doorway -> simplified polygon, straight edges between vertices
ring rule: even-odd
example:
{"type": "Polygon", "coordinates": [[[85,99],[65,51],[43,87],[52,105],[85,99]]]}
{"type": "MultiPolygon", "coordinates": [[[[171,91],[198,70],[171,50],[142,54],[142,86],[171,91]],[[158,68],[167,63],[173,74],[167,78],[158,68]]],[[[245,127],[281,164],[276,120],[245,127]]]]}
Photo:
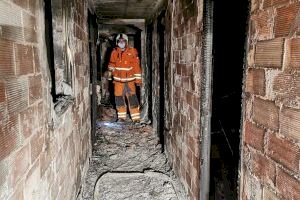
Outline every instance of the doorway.
{"type": "Polygon", "coordinates": [[[96,139],[95,140],[96,130],[96,122],[98,117],[97,106],[97,68],[98,64],[97,55],[97,48],[96,43],[98,35],[96,17],[97,16],[93,15],[89,10],[88,12],[88,21],[89,41],[90,71],[90,85],[92,86],[91,101],[91,127],[92,129],[91,134],[92,144],[94,144],[96,139]]]}
{"type": "Polygon", "coordinates": [[[246,32],[248,15],[248,1],[244,0],[231,2],[230,1],[214,0],[213,17],[213,66],[212,107],[211,130],[210,178],[210,199],[220,199],[233,200],[238,199],[237,193],[238,173],[240,153],[240,133],[241,111],[242,88],[243,70],[244,61],[246,32]]]}
{"type": "Polygon", "coordinates": [[[158,128],[157,128],[162,148],[162,152],[164,152],[165,142],[165,133],[164,135],[165,129],[165,83],[166,85],[165,76],[165,11],[162,11],[157,20],[157,24],[158,44],[158,51],[159,55],[158,59],[159,63],[159,100],[158,117],[159,115],[158,124],[158,128]]]}

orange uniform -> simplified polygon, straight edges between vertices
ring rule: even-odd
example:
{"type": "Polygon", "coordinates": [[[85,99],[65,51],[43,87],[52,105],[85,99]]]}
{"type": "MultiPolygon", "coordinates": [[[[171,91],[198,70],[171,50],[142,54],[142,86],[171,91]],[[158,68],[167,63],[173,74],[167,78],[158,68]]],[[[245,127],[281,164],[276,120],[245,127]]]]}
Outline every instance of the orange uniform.
{"type": "Polygon", "coordinates": [[[136,91],[135,84],[142,84],[141,73],[141,69],[138,54],[136,49],[131,47],[127,47],[123,50],[117,46],[112,52],[108,68],[112,73],[113,77],[115,101],[118,115],[118,119],[126,119],[127,110],[125,101],[125,97],[127,97],[131,118],[134,121],[140,121],[140,116],[139,103],[136,95],[136,91]]]}

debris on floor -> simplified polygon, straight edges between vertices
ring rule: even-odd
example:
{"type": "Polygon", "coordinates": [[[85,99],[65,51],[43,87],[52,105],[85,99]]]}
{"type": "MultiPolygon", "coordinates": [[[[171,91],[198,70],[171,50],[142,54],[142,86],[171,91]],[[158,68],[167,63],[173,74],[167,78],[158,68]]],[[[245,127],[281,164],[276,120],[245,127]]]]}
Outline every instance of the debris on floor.
{"type": "Polygon", "coordinates": [[[109,121],[111,122],[116,121],[116,111],[111,105],[107,105],[101,104],[99,107],[99,113],[101,113],[100,120],[103,121],[109,121]]]}
{"type": "Polygon", "coordinates": [[[97,183],[95,191],[94,199],[99,199],[110,200],[117,199],[148,200],[173,200],[178,199],[176,192],[173,186],[172,181],[169,177],[163,174],[154,172],[149,172],[145,173],[108,173],[102,176],[97,183]]]}
{"type": "Polygon", "coordinates": [[[96,141],[93,145],[93,153],[86,179],[78,199],[120,200],[125,199],[140,200],[183,200],[187,199],[179,180],[177,180],[168,163],[165,154],[161,153],[161,146],[157,134],[153,132],[152,127],[148,125],[135,125],[128,123],[118,123],[109,121],[97,121],[97,130],[96,141]]]}

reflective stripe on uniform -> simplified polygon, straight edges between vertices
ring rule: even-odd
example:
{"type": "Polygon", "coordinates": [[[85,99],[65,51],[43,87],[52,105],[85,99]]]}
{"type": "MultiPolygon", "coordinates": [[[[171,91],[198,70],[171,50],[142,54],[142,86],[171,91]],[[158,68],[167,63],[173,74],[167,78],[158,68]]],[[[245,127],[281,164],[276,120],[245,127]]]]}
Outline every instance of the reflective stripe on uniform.
{"type": "Polygon", "coordinates": [[[132,67],[128,68],[123,68],[115,67],[116,70],[123,71],[129,71],[133,69],[132,67]]]}
{"type": "Polygon", "coordinates": [[[134,113],[136,114],[131,114],[132,117],[136,116],[140,116],[140,113],[134,113]]]}
{"type": "Polygon", "coordinates": [[[115,80],[122,81],[131,81],[137,79],[135,77],[129,78],[124,78],[114,77],[115,80]]]}
{"type": "Polygon", "coordinates": [[[132,120],[139,119],[141,118],[138,116],[135,117],[132,117],[132,120]]]}
{"type": "Polygon", "coordinates": [[[134,74],[135,78],[138,79],[142,79],[141,76],[141,74],[134,74]]]}
{"type": "Polygon", "coordinates": [[[118,115],[122,115],[125,114],[126,115],[128,113],[124,112],[118,112],[118,115]]]}

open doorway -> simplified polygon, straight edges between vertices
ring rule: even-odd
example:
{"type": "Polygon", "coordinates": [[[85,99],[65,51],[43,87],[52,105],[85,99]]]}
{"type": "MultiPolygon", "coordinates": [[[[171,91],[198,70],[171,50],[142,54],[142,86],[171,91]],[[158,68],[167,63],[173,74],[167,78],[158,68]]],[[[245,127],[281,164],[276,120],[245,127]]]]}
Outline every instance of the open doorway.
{"type": "Polygon", "coordinates": [[[92,131],[91,136],[93,144],[95,142],[96,126],[96,120],[98,116],[97,101],[97,67],[98,65],[97,60],[98,62],[97,55],[97,48],[96,44],[97,38],[97,30],[98,28],[96,20],[96,16],[94,15],[89,11],[88,12],[88,29],[89,41],[90,71],[90,84],[92,85],[91,104],[91,123],[92,131]]]}
{"type": "Polygon", "coordinates": [[[158,16],[157,23],[158,44],[158,49],[159,59],[158,57],[159,65],[159,106],[158,117],[159,115],[158,124],[158,132],[160,140],[160,142],[162,146],[162,152],[164,151],[165,133],[164,135],[165,119],[165,54],[164,56],[165,50],[165,23],[164,25],[165,19],[165,11],[164,11],[158,16]]]}
{"type": "Polygon", "coordinates": [[[248,0],[232,1],[214,0],[213,19],[213,84],[212,107],[211,130],[210,191],[210,199],[227,199],[225,200],[237,199],[238,170],[240,153],[239,151],[240,139],[241,103],[243,70],[244,54],[245,52],[244,47],[246,36],[246,31],[248,12],[248,0]]]}

